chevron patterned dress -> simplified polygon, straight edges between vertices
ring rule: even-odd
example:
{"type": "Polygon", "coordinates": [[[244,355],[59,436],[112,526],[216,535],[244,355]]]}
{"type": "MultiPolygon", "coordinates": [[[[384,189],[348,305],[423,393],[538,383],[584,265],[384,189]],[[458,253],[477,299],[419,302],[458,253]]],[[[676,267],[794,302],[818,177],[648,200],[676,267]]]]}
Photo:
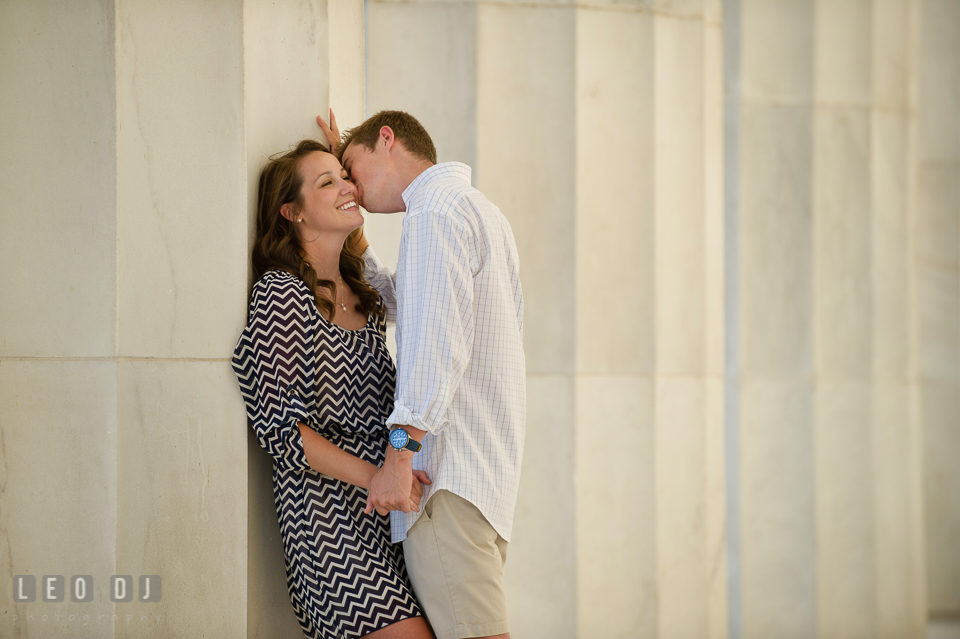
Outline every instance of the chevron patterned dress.
{"type": "Polygon", "coordinates": [[[409,617],[422,616],[408,579],[400,545],[391,544],[388,517],[364,513],[366,490],[314,472],[307,463],[297,422],[305,423],[339,447],[379,467],[384,460],[387,432],[385,421],[394,405],[395,368],[386,347],[384,314],[372,314],[363,330],[351,331],[332,324],[319,314],[309,289],[300,279],[281,271],[269,271],[253,287],[247,324],[234,351],[233,362],[250,421],[261,445],[273,458],[273,487],[286,558],[287,585],[294,610],[307,638],[355,638],[409,617]]]}

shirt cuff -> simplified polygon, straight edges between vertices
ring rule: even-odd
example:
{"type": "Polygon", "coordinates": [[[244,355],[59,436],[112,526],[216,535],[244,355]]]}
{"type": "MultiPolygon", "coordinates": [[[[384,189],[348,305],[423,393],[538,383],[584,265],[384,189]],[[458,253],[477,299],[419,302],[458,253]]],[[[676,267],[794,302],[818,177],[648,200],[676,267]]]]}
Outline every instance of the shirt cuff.
{"type": "Polygon", "coordinates": [[[290,388],[282,398],[281,415],[281,421],[284,425],[285,432],[281,433],[282,443],[282,462],[285,467],[297,471],[304,471],[310,469],[303,446],[303,440],[297,422],[302,422],[308,426],[310,417],[302,400],[296,390],[290,388]]]}
{"type": "Polygon", "coordinates": [[[424,421],[420,416],[415,414],[406,407],[396,403],[394,410],[386,421],[388,428],[397,425],[409,425],[432,434],[435,434],[445,429],[448,424],[448,420],[444,420],[439,424],[435,426],[424,421]]]}

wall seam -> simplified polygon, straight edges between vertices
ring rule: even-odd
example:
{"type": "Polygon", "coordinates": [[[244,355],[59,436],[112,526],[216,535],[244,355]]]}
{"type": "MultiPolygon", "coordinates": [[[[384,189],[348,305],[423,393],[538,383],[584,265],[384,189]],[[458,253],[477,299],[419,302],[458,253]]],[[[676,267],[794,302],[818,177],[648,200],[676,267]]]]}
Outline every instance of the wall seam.
{"type": "Polygon", "coordinates": [[[724,0],[722,9],[723,83],[724,112],[723,118],[724,256],[724,362],[725,372],[724,395],[724,458],[726,513],[728,639],[740,639],[743,634],[742,605],[742,583],[740,545],[740,518],[741,514],[739,464],[740,430],[739,268],[739,167],[741,83],[740,68],[740,0],[724,0]]]}
{"type": "MultiPolygon", "coordinates": [[[[114,541],[113,550],[114,574],[118,574],[119,520],[120,483],[119,479],[121,378],[120,373],[120,255],[121,221],[119,191],[120,187],[119,173],[120,131],[120,93],[118,84],[120,76],[120,53],[121,39],[120,0],[113,0],[113,46],[114,60],[113,70],[114,80],[113,84],[114,120],[114,175],[115,253],[114,328],[114,363],[115,383],[114,410],[115,414],[114,429],[114,515],[113,520],[114,541]]],[[[116,637],[116,624],[110,624],[110,638],[116,637]]],[[[112,603],[113,611],[116,614],[116,603],[112,603]]]]}
{"type": "MultiPolygon", "coordinates": [[[[572,487],[574,496],[573,517],[571,528],[574,553],[572,564],[573,580],[573,599],[575,603],[573,613],[573,626],[578,637],[581,626],[580,577],[580,540],[578,523],[579,519],[579,499],[577,499],[580,473],[578,452],[581,444],[579,435],[578,410],[580,367],[580,344],[578,328],[577,300],[581,283],[581,273],[577,257],[579,246],[577,230],[579,226],[581,212],[578,205],[579,179],[575,179],[572,186],[572,200],[574,204],[574,227],[572,252],[574,259],[573,313],[571,314],[573,326],[574,343],[573,347],[574,371],[571,379],[573,388],[571,406],[573,418],[572,441],[573,439],[572,487]]],[[[579,137],[580,133],[578,120],[579,72],[579,44],[578,39],[579,11],[572,7],[573,32],[572,81],[572,101],[573,147],[574,169],[579,157],[579,137]]],[[[479,36],[476,40],[479,46],[479,36]]]]}

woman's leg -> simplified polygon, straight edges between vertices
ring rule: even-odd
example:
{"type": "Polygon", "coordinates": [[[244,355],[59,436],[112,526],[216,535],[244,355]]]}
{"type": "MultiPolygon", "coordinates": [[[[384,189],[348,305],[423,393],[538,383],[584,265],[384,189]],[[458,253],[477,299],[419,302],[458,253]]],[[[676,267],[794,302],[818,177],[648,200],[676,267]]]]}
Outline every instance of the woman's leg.
{"type": "Polygon", "coordinates": [[[365,636],[364,639],[434,639],[434,635],[423,617],[412,617],[392,624],[365,636]]]}

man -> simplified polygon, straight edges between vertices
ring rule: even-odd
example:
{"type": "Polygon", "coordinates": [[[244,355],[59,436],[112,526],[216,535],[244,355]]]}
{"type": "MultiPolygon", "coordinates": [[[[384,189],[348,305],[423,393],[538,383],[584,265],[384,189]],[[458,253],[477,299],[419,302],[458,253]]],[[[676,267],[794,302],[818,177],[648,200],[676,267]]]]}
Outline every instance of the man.
{"type": "MultiPolygon", "coordinates": [[[[391,512],[393,541],[403,541],[407,567],[414,589],[438,638],[509,637],[502,572],[515,507],[525,429],[525,364],[522,346],[522,299],[517,251],[511,227],[502,213],[471,185],[471,168],[458,162],[437,164],[435,146],[421,124],[407,113],[384,110],[348,132],[336,152],[357,188],[361,206],[371,213],[405,212],[396,278],[397,342],[398,355],[395,409],[386,422],[392,433],[385,462],[371,483],[367,508],[391,512]],[[414,469],[426,471],[433,484],[426,485],[421,509],[411,508],[409,499],[414,469]]],[[[370,250],[365,252],[366,278],[380,289],[389,273],[370,250]]]]}

